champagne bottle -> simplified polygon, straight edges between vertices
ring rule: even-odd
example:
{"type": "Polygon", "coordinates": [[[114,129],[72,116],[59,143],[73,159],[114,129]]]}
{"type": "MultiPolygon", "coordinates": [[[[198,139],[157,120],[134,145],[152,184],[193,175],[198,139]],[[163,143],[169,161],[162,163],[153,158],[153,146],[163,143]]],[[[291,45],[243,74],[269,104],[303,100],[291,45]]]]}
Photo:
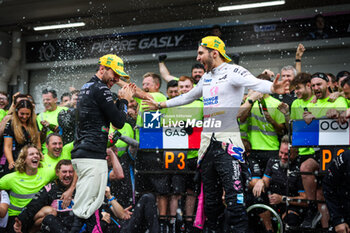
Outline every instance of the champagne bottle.
{"type": "Polygon", "coordinates": [[[263,97],[261,100],[262,109],[263,111],[267,111],[267,108],[266,103],[263,97]]]}
{"type": "Polygon", "coordinates": [[[111,147],[112,146],[117,142],[121,135],[121,133],[117,130],[115,130],[113,134],[113,137],[112,138],[108,140],[107,147],[111,147]]]}

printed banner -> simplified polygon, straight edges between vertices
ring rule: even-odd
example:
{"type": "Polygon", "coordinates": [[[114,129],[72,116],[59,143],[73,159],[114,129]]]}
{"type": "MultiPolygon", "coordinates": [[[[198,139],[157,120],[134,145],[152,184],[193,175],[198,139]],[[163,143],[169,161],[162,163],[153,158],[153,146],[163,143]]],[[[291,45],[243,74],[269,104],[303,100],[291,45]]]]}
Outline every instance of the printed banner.
{"type": "Polygon", "coordinates": [[[194,127],[192,133],[188,134],[184,128],[176,127],[161,127],[159,128],[140,128],[140,149],[199,149],[200,145],[202,128],[194,127]]]}
{"type": "MultiPolygon", "coordinates": [[[[176,51],[180,51],[197,50],[199,40],[210,32],[212,25],[205,25],[183,28],[173,28],[158,30],[120,33],[73,38],[48,40],[42,41],[31,41],[26,43],[26,59],[28,63],[56,61],[65,61],[100,57],[108,53],[114,53],[121,56],[140,54],[160,53],[176,51]]],[[[325,16],[326,26],[323,33],[319,36],[315,28],[313,16],[309,18],[287,19],[262,23],[223,25],[222,28],[223,34],[222,38],[226,45],[226,47],[275,43],[311,40],[316,39],[324,39],[350,37],[349,24],[350,14],[333,15],[325,16]]]]}
{"type": "Polygon", "coordinates": [[[321,120],[313,120],[310,124],[306,124],[304,120],[297,120],[293,121],[292,128],[292,146],[336,146],[348,145],[350,144],[349,125],[349,121],[343,124],[338,124],[337,120],[333,119],[323,119],[321,120]]]}

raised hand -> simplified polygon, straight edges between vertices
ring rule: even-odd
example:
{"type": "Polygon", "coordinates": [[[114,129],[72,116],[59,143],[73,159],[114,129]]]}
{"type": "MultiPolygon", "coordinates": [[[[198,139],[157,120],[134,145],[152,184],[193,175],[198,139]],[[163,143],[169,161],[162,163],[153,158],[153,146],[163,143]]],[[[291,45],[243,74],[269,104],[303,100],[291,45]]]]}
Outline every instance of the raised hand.
{"type": "Polygon", "coordinates": [[[278,107],[278,109],[281,113],[285,115],[289,114],[289,105],[287,103],[281,102],[278,107]]]}
{"type": "Polygon", "coordinates": [[[290,86],[289,80],[286,79],[286,80],[279,81],[280,74],[277,74],[276,78],[275,79],[271,88],[272,93],[283,94],[289,93],[289,84],[290,86]]]}
{"type": "Polygon", "coordinates": [[[304,45],[300,43],[297,48],[296,55],[296,59],[301,59],[301,57],[302,57],[305,50],[306,50],[304,46],[302,46],[304,45]]]}

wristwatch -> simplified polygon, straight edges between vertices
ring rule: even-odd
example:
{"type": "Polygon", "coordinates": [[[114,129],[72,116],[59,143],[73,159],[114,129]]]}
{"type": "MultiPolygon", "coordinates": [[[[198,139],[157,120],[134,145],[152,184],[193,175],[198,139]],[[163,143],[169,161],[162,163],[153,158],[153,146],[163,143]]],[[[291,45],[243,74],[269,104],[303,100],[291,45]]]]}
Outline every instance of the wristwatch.
{"type": "Polygon", "coordinates": [[[158,109],[162,109],[161,104],[161,102],[158,102],[158,109]]]}
{"type": "Polygon", "coordinates": [[[247,99],[250,104],[253,105],[255,103],[250,99],[249,98],[247,99]]]}

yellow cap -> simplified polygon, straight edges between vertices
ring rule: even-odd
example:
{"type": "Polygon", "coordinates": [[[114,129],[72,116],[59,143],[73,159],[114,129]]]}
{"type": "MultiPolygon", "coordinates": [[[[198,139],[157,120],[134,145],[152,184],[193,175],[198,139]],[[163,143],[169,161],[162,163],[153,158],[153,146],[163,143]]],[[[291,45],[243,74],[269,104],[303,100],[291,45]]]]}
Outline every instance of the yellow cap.
{"type": "Polygon", "coordinates": [[[98,64],[108,67],[109,67],[117,74],[128,79],[129,79],[129,75],[127,75],[124,71],[124,64],[121,58],[113,54],[107,54],[100,58],[98,64]]]}
{"type": "Polygon", "coordinates": [[[228,56],[226,55],[225,44],[219,37],[215,36],[209,36],[202,38],[200,45],[205,47],[217,50],[225,59],[225,62],[230,62],[232,59],[228,56]]]}

